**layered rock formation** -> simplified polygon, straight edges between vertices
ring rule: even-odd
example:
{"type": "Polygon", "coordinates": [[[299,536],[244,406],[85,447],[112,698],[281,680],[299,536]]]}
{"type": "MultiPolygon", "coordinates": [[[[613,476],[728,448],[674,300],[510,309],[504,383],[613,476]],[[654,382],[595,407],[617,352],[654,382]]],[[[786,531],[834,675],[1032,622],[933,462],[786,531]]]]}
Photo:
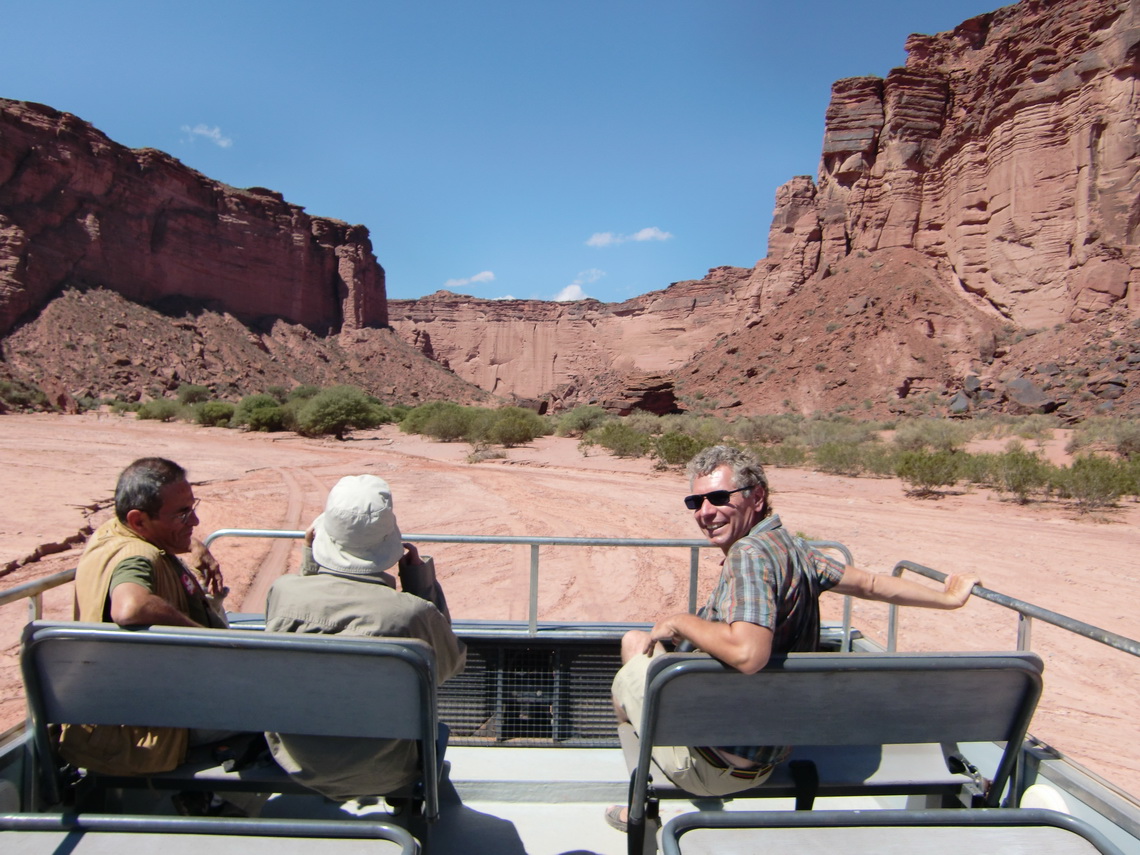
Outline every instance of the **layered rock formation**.
{"type": "Polygon", "coordinates": [[[1040,328],[1083,319],[1119,304],[1140,315],[1140,141],[1136,82],[1140,61],[1140,3],[1132,0],[1027,0],[965,22],[950,33],[909,38],[907,64],[885,77],[841,80],[832,87],[818,181],[797,177],[778,191],[767,258],[758,266],[752,283],[751,304],[754,322],[814,278],[826,276],[850,254],[892,248],[914,249],[935,261],[942,277],[974,305],[1024,328],[1040,328]]]}
{"type": "Polygon", "coordinates": [[[245,320],[279,318],[323,333],[386,325],[385,273],[375,259],[366,228],[309,215],[276,192],[259,188],[239,190],[209,179],[162,152],[151,149],[132,150],[116,143],[84,121],[41,105],[0,99],[0,335],[34,312],[64,286],[106,286],[134,301],[155,305],[170,297],[213,306],[245,320]]]}
{"type": "Polygon", "coordinates": [[[565,303],[514,300],[483,300],[444,291],[416,300],[390,300],[388,317],[393,328],[405,339],[470,382],[500,396],[534,399],[553,392],[556,399],[578,401],[580,389],[589,389],[587,400],[605,396],[615,410],[623,409],[624,385],[630,386],[629,397],[637,397],[646,382],[643,375],[660,375],[678,370],[698,351],[732,328],[739,321],[738,295],[751,274],[747,269],[724,267],[711,270],[705,279],[676,283],[669,288],[613,305],[591,300],[565,303]],[[605,393],[597,389],[595,381],[603,375],[611,379],[605,393]],[[635,378],[626,384],[617,377],[633,374],[635,378]]]}

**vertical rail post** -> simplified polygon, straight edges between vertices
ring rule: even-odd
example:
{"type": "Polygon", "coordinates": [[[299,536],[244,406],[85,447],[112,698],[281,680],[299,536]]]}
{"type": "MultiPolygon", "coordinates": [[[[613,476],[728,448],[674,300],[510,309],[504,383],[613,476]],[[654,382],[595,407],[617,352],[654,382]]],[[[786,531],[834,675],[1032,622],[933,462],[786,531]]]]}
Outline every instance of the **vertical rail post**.
{"type": "Polygon", "coordinates": [[[42,619],[43,613],[43,593],[36,593],[28,598],[29,602],[28,607],[29,621],[34,621],[42,619]]]}
{"type": "Polygon", "coordinates": [[[530,595],[528,633],[532,637],[537,635],[538,592],[539,574],[539,544],[531,544],[530,553],[530,595]]]}
{"type": "Polygon", "coordinates": [[[696,606],[697,590],[699,570],[699,547],[692,547],[690,550],[690,569],[689,592],[689,613],[696,613],[696,606]]]}
{"type": "Polygon", "coordinates": [[[897,647],[898,617],[898,606],[891,604],[888,609],[888,619],[887,652],[895,652],[897,647]]]}
{"type": "Polygon", "coordinates": [[[1031,650],[1032,621],[1031,617],[1022,613],[1018,613],[1017,642],[1017,647],[1018,651],[1027,651],[1031,650]]]}

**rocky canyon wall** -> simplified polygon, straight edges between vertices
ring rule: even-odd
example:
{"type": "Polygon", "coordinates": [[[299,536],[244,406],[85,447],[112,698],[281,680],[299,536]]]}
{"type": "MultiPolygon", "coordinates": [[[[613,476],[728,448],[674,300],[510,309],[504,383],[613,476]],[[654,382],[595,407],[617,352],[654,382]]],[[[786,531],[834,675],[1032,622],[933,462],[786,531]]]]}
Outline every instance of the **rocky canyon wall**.
{"type": "Polygon", "coordinates": [[[367,228],[309,215],[274,191],[258,188],[238,190],[207,178],[164,153],[153,149],[132,150],[114,142],[80,118],[41,105],[0,99],[0,335],[65,287],[103,286],[139,303],[158,304],[168,298],[181,298],[250,320],[277,318],[324,333],[386,325],[387,317],[384,271],[374,258],[367,228]]]}
{"type": "Polygon", "coordinates": [[[1137,73],[1140,68],[1140,2],[1136,0],[1027,0],[965,22],[950,33],[909,38],[907,64],[882,78],[841,79],[832,88],[818,178],[796,177],[778,191],[767,256],[757,267],[751,286],[752,320],[772,310],[810,280],[830,275],[844,257],[890,248],[914,249],[937,263],[945,282],[977,306],[1022,328],[1042,328],[1083,319],[1114,306],[1140,315],[1140,147],[1137,73]]]}
{"type": "Polygon", "coordinates": [[[592,300],[564,303],[516,300],[483,300],[444,291],[416,300],[390,300],[389,322],[402,338],[450,368],[463,379],[498,395],[533,399],[560,388],[563,395],[592,385],[601,375],[660,375],[680,369],[696,352],[729,331],[739,321],[740,296],[751,274],[749,269],[725,267],[712,269],[704,279],[684,282],[617,304],[605,304],[592,300]]]}

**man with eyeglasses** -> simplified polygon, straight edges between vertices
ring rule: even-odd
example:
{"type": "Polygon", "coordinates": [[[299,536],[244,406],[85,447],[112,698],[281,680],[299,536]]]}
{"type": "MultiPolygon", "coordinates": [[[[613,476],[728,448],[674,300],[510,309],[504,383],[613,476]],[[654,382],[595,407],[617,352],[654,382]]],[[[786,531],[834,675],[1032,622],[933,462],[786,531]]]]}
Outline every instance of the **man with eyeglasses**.
{"type": "MultiPolygon", "coordinates": [[[[763,669],[773,654],[818,650],[820,625],[818,598],[824,590],[902,605],[954,610],[966,602],[978,577],[949,575],[942,591],[896,577],[871,573],[836,561],[786,530],[772,508],[767,479],[758,459],[748,451],[718,445],[698,453],[688,465],[692,493],[683,500],[703,534],[725,554],[720,577],[705,606],[696,615],[685,612],[662,618],[647,632],[635,630],[623,636],[622,666],[613,683],[615,710],[621,722],[640,723],[649,658],[665,650],[664,643],[702,651],[747,674],[763,669]]],[[[789,751],[781,746],[657,747],[653,757],[675,785],[697,796],[721,797],[762,783],[789,751]]],[[[625,831],[625,808],[615,805],[606,811],[607,823],[625,831]]]]}
{"type": "MultiPolygon", "coordinates": [[[[212,555],[192,535],[198,520],[195,499],[184,468],[167,459],[154,457],[135,460],[120,474],[115,491],[115,516],[100,526],[90,538],[77,567],[75,582],[75,617],[82,622],[114,622],[122,626],[161,625],[226,627],[226,620],[207,597],[224,593],[222,574],[212,555]],[[186,553],[205,585],[179,557],[186,553]]],[[[73,765],[109,774],[145,774],[173,769],[183,760],[190,737],[186,729],[80,725],[64,727],[60,753],[73,765]]],[[[187,675],[187,679],[199,679],[209,675],[187,675]]]]}

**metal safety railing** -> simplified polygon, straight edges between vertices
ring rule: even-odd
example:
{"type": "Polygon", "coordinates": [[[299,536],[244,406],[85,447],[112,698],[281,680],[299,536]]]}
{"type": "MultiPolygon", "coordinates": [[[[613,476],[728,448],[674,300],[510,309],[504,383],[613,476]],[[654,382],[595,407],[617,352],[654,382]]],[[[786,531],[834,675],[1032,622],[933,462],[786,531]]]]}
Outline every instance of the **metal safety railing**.
{"type": "MultiPolygon", "coordinates": [[[[690,613],[696,611],[697,586],[700,550],[712,547],[706,540],[621,538],[500,536],[415,534],[404,533],[403,540],[420,543],[491,544],[529,546],[530,558],[528,633],[536,636],[538,621],[538,595],[540,580],[540,548],[544,546],[664,548],[687,548],[690,554],[688,604],[690,613]]],[[[208,548],[215,540],[224,537],[303,538],[304,531],[253,530],[245,529],[221,529],[210,534],[204,542],[208,548]]],[[[811,545],[821,549],[831,549],[841,552],[847,565],[852,563],[851,553],[843,544],[827,541],[810,541],[811,545]]],[[[849,649],[851,633],[851,612],[849,598],[845,598],[843,639],[844,649],[849,649]]]]}
{"type": "MultiPolygon", "coordinates": [[[[1036,619],[1132,655],[1140,657],[1140,642],[1095,626],[977,585],[973,590],[973,595],[1018,613],[1017,646],[1018,651],[1027,651],[1031,650],[1032,622],[1036,619]]],[[[901,576],[903,572],[910,571],[941,583],[947,578],[946,574],[913,562],[904,560],[897,563],[891,572],[896,576],[901,576]]],[[[897,647],[899,606],[893,605],[889,606],[887,647],[888,651],[895,651],[897,647]]]]}
{"type": "MultiPolygon", "coordinates": [[[[528,623],[528,633],[536,636],[538,620],[538,593],[540,581],[540,548],[544,546],[584,546],[688,549],[690,554],[688,603],[690,612],[695,612],[700,549],[712,548],[708,541],[692,539],[666,539],[501,536],[413,534],[404,533],[403,540],[420,543],[492,544],[528,546],[530,551],[530,569],[528,623]]],[[[0,594],[0,606],[25,598],[29,598],[29,620],[36,620],[43,616],[42,596],[44,592],[74,579],[75,571],[70,570],[12,588],[0,594]]],[[[283,539],[301,539],[306,532],[293,530],[222,529],[209,534],[204,541],[206,547],[222,537],[283,539]]],[[[829,541],[809,541],[815,548],[835,550],[841,554],[846,565],[852,563],[851,551],[841,543],[829,541]]],[[[845,598],[843,625],[843,650],[850,650],[851,628],[851,598],[845,598]]]]}

